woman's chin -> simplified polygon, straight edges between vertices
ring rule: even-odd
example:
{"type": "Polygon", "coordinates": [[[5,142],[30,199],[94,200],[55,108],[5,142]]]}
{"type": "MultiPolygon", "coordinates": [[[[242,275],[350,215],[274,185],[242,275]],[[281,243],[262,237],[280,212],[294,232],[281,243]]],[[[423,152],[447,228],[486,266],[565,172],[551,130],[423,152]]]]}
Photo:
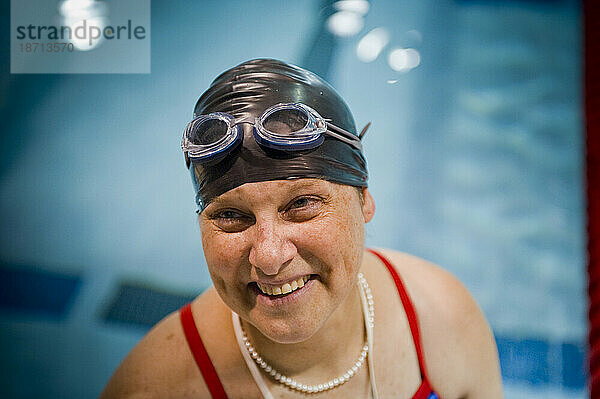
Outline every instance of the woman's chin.
{"type": "Polygon", "coordinates": [[[253,321],[254,327],[264,336],[271,341],[281,344],[296,344],[308,340],[318,331],[320,323],[314,318],[307,320],[301,320],[294,318],[285,319],[265,320],[262,319],[253,321]]]}

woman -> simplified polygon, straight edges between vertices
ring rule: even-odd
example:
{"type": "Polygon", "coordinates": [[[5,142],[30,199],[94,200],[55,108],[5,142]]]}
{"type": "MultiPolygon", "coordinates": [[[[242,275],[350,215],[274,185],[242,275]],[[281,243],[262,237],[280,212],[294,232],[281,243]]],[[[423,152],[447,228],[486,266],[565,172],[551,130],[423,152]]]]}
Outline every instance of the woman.
{"type": "Polygon", "coordinates": [[[364,249],[364,226],[374,215],[375,205],[367,186],[366,164],[350,111],[338,94],[319,77],[298,67],[273,60],[251,60],[221,74],[197,102],[194,118],[185,131],[182,145],[195,187],[203,249],[214,286],[178,312],[164,319],[129,353],[104,390],[102,398],[296,398],[306,396],[334,398],[501,398],[502,392],[497,353],[493,336],[482,314],[463,286],[447,272],[419,258],[389,250],[370,251],[364,249]]]}

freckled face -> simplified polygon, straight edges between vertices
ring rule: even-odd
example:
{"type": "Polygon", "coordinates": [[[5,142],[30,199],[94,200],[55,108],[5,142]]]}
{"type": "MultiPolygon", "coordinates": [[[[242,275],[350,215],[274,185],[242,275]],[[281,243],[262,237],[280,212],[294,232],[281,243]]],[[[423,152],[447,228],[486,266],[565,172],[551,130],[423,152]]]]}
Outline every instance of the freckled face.
{"type": "Polygon", "coordinates": [[[364,224],[367,219],[355,188],[317,179],[294,180],[248,183],[222,194],[207,206],[199,216],[204,253],[215,288],[222,299],[230,308],[272,340],[281,343],[300,342],[309,338],[317,331],[356,285],[356,276],[361,263],[364,243],[364,224]],[[306,278],[305,285],[288,294],[274,295],[277,288],[306,278]]]}

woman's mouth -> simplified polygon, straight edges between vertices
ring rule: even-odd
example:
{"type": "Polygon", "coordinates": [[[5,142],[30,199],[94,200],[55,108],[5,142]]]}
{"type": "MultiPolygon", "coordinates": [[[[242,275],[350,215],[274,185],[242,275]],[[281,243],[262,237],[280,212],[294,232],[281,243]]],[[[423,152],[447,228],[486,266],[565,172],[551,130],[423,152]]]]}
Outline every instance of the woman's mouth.
{"type": "Polygon", "coordinates": [[[276,285],[262,284],[257,282],[257,285],[261,292],[266,295],[273,296],[286,295],[298,289],[303,287],[310,277],[310,275],[305,275],[291,282],[280,285],[276,285]]]}
{"type": "Polygon", "coordinates": [[[279,306],[294,303],[310,291],[315,279],[318,279],[318,275],[314,274],[315,275],[305,275],[300,277],[295,280],[279,285],[273,284],[260,283],[256,282],[251,284],[259,302],[266,306],[279,306]]]}

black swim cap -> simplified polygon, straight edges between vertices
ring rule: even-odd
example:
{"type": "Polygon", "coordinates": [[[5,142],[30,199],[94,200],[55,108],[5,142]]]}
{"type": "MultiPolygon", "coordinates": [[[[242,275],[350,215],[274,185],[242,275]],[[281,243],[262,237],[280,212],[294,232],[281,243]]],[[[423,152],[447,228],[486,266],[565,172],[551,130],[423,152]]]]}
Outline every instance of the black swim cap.
{"type": "MultiPolygon", "coordinates": [[[[245,183],[302,178],[318,178],[338,183],[355,186],[367,186],[368,175],[365,158],[359,150],[326,134],[324,143],[315,149],[296,152],[277,151],[260,146],[254,139],[251,125],[244,124],[243,144],[239,146],[223,159],[213,164],[190,163],[186,156],[196,193],[196,203],[200,212],[216,197],[245,183]]],[[[315,74],[297,66],[270,59],[256,59],[241,64],[223,73],[215,79],[209,88],[200,98],[195,106],[194,117],[215,112],[224,112],[238,118],[253,120],[261,115],[271,106],[281,103],[302,103],[317,111],[321,116],[333,124],[355,135],[356,129],[352,114],[343,100],[331,86],[315,74]]]]}

